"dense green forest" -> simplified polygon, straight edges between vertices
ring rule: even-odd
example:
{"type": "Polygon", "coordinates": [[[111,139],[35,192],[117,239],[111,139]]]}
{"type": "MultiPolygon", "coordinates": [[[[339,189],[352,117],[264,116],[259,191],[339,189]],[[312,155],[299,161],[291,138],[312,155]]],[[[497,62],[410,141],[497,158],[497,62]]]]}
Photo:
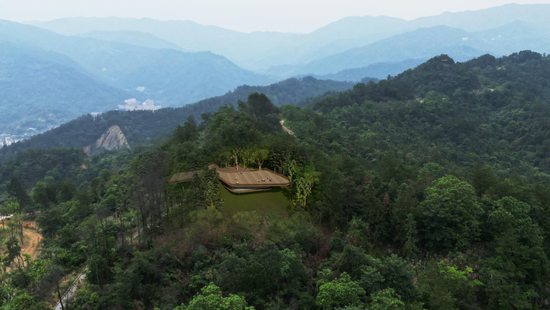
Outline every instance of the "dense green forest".
{"type": "Polygon", "coordinates": [[[201,114],[214,112],[218,107],[230,103],[236,104],[240,100],[245,100],[251,92],[260,92],[266,94],[275,105],[279,106],[285,104],[297,103],[311,97],[321,95],[326,93],[346,90],[351,88],[354,84],[347,82],[340,82],[328,80],[320,80],[310,77],[305,77],[298,79],[289,79],[266,86],[241,86],[224,95],[203,100],[197,103],[178,108],[165,108],[154,112],[150,111],[110,111],[95,117],[90,115],[80,117],[49,131],[0,149],[0,161],[4,161],[21,150],[60,147],[83,147],[93,143],[112,125],[119,125],[131,146],[141,143],[146,144],[151,143],[151,139],[157,138],[170,131],[192,114],[198,121],[201,114]]]}
{"type": "Polygon", "coordinates": [[[200,125],[192,114],[180,120],[167,139],[150,146],[117,153],[102,153],[88,159],[76,149],[27,150],[1,165],[7,196],[2,213],[16,214],[1,230],[3,243],[0,309],[44,309],[56,303],[74,277],[84,270],[87,277],[73,298],[63,302],[63,309],[348,309],[550,309],[550,181],[549,177],[550,57],[526,51],[497,59],[488,55],[461,64],[442,54],[414,69],[376,83],[359,83],[350,90],[309,99],[295,105],[276,106],[268,96],[255,92],[233,105],[219,105],[216,111],[200,114],[200,125]],[[228,217],[215,170],[206,168],[210,164],[269,168],[293,180],[284,191],[290,206],[286,217],[257,212],[241,212],[228,217]],[[44,237],[40,257],[31,261],[21,254],[23,217],[35,218],[44,237]],[[167,184],[168,177],[177,170],[204,169],[186,184],[167,184]],[[280,127],[280,119],[294,134],[289,134],[280,127]]]}

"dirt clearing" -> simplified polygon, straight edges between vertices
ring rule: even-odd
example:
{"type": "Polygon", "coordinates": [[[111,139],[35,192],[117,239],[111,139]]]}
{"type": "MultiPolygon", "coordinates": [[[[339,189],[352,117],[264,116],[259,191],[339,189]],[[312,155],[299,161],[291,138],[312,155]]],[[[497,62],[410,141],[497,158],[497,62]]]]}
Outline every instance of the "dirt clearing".
{"type": "MultiPolygon", "coordinates": [[[[44,237],[39,233],[35,221],[27,221],[23,223],[24,242],[21,246],[21,254],[28,254],[32,260],[30,261],[35,260],[38,256],[40,252],[41,247],[41,243],[44,237]]],[[[15,266],[12,264],[9,268],[8,266],[7,271],[11,270],[11,267],[15,266]]],[[[2,252],[0,249],[0,254],[2,252]]]]}
{"type": "Polygon", "coordinates": [[[31,225],[24,225],[24,230],[23,230],[25,237],[25,243],[22,247],[22,254],[26,254],[30,255],[32,260],[35,260],[38,255],[40,251],[41,242],[43,238],[42,235],[37,232],[34,222],[25,222],[31,225]]]}

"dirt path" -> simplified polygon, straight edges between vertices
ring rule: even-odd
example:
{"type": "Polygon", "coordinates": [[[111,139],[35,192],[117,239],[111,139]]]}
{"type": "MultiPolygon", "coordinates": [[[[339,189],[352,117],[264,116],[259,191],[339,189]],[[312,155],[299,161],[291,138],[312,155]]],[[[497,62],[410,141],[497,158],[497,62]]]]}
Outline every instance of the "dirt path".
{"type": "Polygon", "coordinates": [[[284,120],[281,120],[280,123],[284,131],[291,135],[295,135],[293,131],[288,128],[284,126],[284,120]]]}

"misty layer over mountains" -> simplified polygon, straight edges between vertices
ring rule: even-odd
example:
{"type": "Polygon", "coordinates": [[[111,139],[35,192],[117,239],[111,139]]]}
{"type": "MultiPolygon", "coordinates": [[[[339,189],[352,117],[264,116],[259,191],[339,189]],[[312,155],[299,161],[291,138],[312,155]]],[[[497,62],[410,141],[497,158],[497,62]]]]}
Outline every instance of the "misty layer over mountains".
{"type": "Polygon", "coordinates": [[[241,85],[264,86],[293,77],[311,76],[328,80],[358,82],[366,78],[382,79],[414,67],[435,55],[446,54],[458,61],[465,61],[487,53],[500,56],[527,49],[542,53],[550,51],[550,27],[547,22],[550,11],[550,5],[518,5],[513,4],[484,10],[445,14],[408,21],[390,17],[347,17],[308,34],[265,32],[243,33],[214,26],[205,26],[189,21],[160,21],[149,19],[97,18],[68,18],[28,25],[0,20],[0,51],[2,55],[0,73],[2,96],[0,100],[0,134],[16,135],[20,138],[35,134],[87,113],[117,109],[127,99],[134,98],[139,102],[153,100],[156,106],[169,107],[182,106],[208,98],[223,95],[241,85]]]}
{"type": "MultiPolygon", "coordinates": [[[[94,18],[76,18],[56,20],[49,22],[38,23],[34,25],[66,35],[80,35],[92,31],[115,31],[130,30],[148,33],[177,45],[182,48],[193,51],[209,51],[223,55],[240,66],[253,70],[266,70],[274,66],[289,65],[300,65],[323,59],[328,56],[338,54],[353,48],[362,47],[393,36],[411,32],[411,37],[417,35],[414,31],[420,28],[429,28],[437,26],[448,26],[449,35],[453,35],[455,28],[470,32],[477,32],[500,28],[501,45],[515,45],[518,49],[517,41],[522,38],[519,33],[504,26],[517,21],[525,23],[534,33],[523,39],[527,41],[535,40],[542,36],[547,38],[550,27],[547,22],[550,11],[550,5],[521,5],[512,4],[484,10],[450,13],[408,21],[390,17],[348,17],[328,25],[309,34],[298,34],[267,32],[242,33],[213,26],[203,26],[190,21],[159,21],[148,19],[94,18]]],[[[502,55],[510,53],[499,45],[484,51],[502,55]]],[[[464,45],[477,49],[483,46],[473,46],[469,43],[458,41],[451,43],[453,47],[464,45]]],[[[306,72],[308,68],[294,70],[302,74],[319,72],[306,72]]],[[[436,41],[432,44],[434,48],[440,43],[436,41]]],[[[424,55],[425,60],[434,54],[424,55]]],[[[332,70],[346,69],[339,66],[332,70]]],[[[419,47],[413,44],[410,48],[419,47]]],[[[487,37],[488,41],[494,37],[487,37]]]]}

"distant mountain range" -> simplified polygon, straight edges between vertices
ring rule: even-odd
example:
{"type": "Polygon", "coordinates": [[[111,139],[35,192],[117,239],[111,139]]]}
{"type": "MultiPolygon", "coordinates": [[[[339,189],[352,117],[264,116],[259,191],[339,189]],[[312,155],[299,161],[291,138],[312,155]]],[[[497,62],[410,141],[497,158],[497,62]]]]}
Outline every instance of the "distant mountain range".
{"type": "Polygon", "coordinates": [[[121,88],[134,93],[136,88],[145,87],[144,94],[153,98],[166,106],[175,106],[187,104],[206,98],[222,94],[243,84],[264,85],[271,83],[277,80],[242,69],[224,57],[209,52],[193,53],[188,53],[170,49],[158,48],[149,48],[112,41],[107,41],[81,37],[74,37],[61,35],[35,27],[6,21],[0,21],[0,40],[15,42],[34,46],[70,57],[95,75],[108,81],[121,88]]]}
{"type": "Polygon", "coordinates": [[[355,48],[298,66],[274,67],[266,72],[283,76],[298,74],[328,74],[358,67],[363,67],[382,62],[400,62],[412,59],[426,59],[434,55],[447,54],[458,61],[465,61],[488,53],[499,56],[509,54],[519,50],[529,50],[541,52],[550,51],[550,38],[545,31],[537,29],[527,23],[517,21],[501,27],[482,31],[472,32],[446,26],[436,26],[428,28],[421,28],[413,31],[390,37],[362,47],[355,48]]]}
{"type": "MultiPolygon", "coordinates": [[[[522,22],[536,31],[538,36],[548,37],[550,27],[548,20],[550,13],[550,4],[523,5],[509,4],[484,10],[449,13],[407,21],[390,17],[348,17],[337,21],[308,34],[300,34],[269,32],[255,32],[248,34],[212,26],[205,26],[189,21],[158,21],[149,19],[95,18],[74,18],[35,23],[34,25],[66,35],[78,35],[92,31],[116,31],[129,30],[147,33],[175,44],[184,49],[194,51],[210,51],[224,56],[244,68],[266,72],[277,72],[270,67],[285,66],[300,66],[313,62],[326,63],[332,61],[323,59],[356,48],[362,47],[391,37],[408,33],[414,36],[417,29],[444,26],[470,32],[485,31],[505,26],[515,22],[522,22]]],[[[516,50],[527,49],[519,44],[517,34],[505,32],[499,34],[505,37],[514,36],[512,43],[507,43],[516,50]]],[[[496,49],[499,55],[509,54],[510,50],[503,51],[496,49]]],[[[548,46],[544,44],[538,52],[547,52],[548,46]]],[[[480,47],[471,46],[469,42],[461,42],[466,46],[476,49],[480,47]]],[[[473,52],[463,49],[462,53],[466,56],[473,52]]],[[[460,48],[453,43],[450,50],[460,48]]],[[[424,60],[429,58],[433,55],[423,55],[424,60]]],[[[437,53],[448,53],[444,49],[437,53]]],[[[334,70],[343,69],[337,66],[334,70]]],[[[492,52],[492,49],[483,51],[492,52]]]]}
{"type": "MultiPolygon", "coordinates": [[[[425,59],[435,55],[446,53],[458,61],[465,61],[480,55],[484,54],[484,52],[466,45],[449,43],[459,33],[464,34],[467,32],[445,26],[438,26],[436,27],[419,29],[412,32],[398,35],[362,47],[351,49],[347,51],[329,56],[323,58],[303,65],[295,66],[287,66],[283,75],[306,74],[328,74],[358,67],[365,67],[376,63],[399,62],[410,59],[425,59]]],[[[276,72],[281,74],[280,68],[272,68],[276,72]]],[[[463,36],[459,35],[462,44],[463,36]]]]}

